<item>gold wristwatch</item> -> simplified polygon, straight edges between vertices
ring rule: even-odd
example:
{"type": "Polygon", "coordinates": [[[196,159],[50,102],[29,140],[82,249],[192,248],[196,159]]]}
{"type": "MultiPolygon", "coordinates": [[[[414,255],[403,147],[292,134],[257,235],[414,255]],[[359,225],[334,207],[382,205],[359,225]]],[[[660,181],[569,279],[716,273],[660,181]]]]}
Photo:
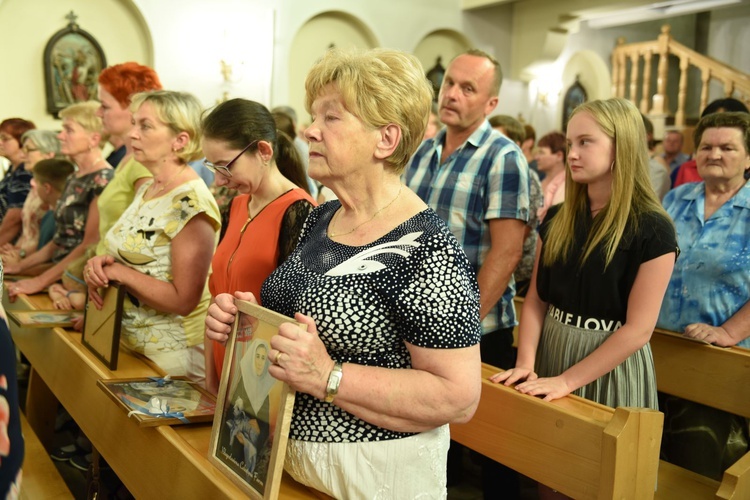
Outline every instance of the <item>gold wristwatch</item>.
{"type": "Polygon", "coordinates": [[[343,376],[342,366],[342,362],[335,362],[334,366],[329,376],[326,389],[327,395],[326,393],[325,402],[330,403],[333,401],[338,392],[341,380],[343,376]]]}

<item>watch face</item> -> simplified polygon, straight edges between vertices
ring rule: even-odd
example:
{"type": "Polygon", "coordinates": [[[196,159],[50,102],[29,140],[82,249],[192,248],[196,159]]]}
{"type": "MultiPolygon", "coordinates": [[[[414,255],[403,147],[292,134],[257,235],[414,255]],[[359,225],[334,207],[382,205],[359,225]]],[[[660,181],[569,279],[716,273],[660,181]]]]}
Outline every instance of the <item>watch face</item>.
{"type": "Polygon", "coordinates": [[[336,363],[329,377],[327,385],[327,396],[326,401],[329,398],[333,399],[333,396],[337,394],[340,383],[342,376],[342,369],[340,363],[336,363]]]}

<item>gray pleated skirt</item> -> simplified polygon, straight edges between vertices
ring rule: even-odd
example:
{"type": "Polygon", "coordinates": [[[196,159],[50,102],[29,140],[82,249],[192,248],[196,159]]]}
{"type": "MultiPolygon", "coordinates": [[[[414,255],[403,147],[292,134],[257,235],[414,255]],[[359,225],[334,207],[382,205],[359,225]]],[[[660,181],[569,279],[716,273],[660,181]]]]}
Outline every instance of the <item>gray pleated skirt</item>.
{"type": "MultiPolygon", "coordinates": [[[[634,353],[612,371],[589,384],[576,390],[572,394],[612,407],[637,407],[658,409],[656,382],[654,364],[650,344],[646,345],[634,353]]],[[[587,329],[562,323],[549,314],[545,318],[542,334],[537,352],[535,369],[539,377],[550,377],[559,375],[586,357],[602,344],[613,332],[587,329]]]]}

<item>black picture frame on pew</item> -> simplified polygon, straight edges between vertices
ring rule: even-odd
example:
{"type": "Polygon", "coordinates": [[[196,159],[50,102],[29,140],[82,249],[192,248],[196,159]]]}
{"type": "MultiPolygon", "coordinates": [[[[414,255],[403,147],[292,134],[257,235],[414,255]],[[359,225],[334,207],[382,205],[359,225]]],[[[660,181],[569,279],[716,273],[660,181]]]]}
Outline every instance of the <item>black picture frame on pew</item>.
{"type": "Polygon", "coordinates": [[[275,379],[268,373],[270,341],[282,323],[289,322],[299,324],[294,320],[250,302],[236,300],[238,312],[234,326],[227,342],[209,449],[209,461],[254,500],[278,498],[295,395],[294,391],[287,385],[275,379]]]}
{"type": "Polygon", "coordinates": [[[125,286],[112,282],[108,288],[101,290],[103,302],[102,309],[97,309],[91,298],[87,299],[84,317],[84,326],[81,341],[86,348],[109,369],[113,371],[117,369],[120,336],[123,310],[124,298],[127,290],[125,286]]]}
{"type": "Polygon", "coordinates": [[[66,16],[69,21],[68,25],[54,34],[50,39],[45,47],[43,59],[47,111],[57,118],[59,111],[73,103],[95,100],[97,96],[98,80],[99,74],[106,66],[106,59],[101,46],[93,36],[79,27],[76,21],[77,17],[72,11],[66,16]]]}

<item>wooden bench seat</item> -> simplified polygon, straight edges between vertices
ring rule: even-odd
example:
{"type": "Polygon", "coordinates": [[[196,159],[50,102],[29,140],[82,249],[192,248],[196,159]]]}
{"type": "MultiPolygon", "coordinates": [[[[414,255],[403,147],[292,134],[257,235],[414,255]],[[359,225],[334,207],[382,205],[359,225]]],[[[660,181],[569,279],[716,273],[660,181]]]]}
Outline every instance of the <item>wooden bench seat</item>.
{"type": "Polygon", "coordinates": [[[476,414],[468,424],[451,425],[451,437],[462,444],[512,468],[575,499],[647,499],[653,497],[656,483],[663,414],[649,409],[610,408],[575,396],[569,396],[550,403],[518,392],[512,388],[492,383],[487,378],[498,370],[490,365],[483,365],[482,375],[483,381],[481,399],[476,414]]]}
{"type": "Polygon", "coordinates": [[[20,499],[37,500],[72,499],[73,496],[47,452],[27,421],[25,415],[21,414],[21,424],[25,447],[25,455],[23,465],[23,472],[20,493],[20,499]]]}
{"type": "MultiPolygon", "coordinates": [[[[737,347],[723,348],[687,340],[678,334],[657,329],[652,336],[651,343],[655,364],[659,391],[750,418],[750,357],[750,350],[737,347]]],[[[711,498],[730,499],[750,499],[750,451],[726,470],[720,483],[668,463],[661,461],[657,498],[686,500],[711,498]],[[701,479],[701,484],[696,483],[695,476],[701,479]]]]}
{"type": "MultiPolygon", "coordinates": [[[[32,364],[26,403],[28,422],[42,441],[52,436],[52,427],[58,402],[63,405],[132,494],[138,499],[185,498],[245,498],[244,494],[232,481],[209,462],[207,457],[211,432],[211,423],[178,426],[138,427],[97,385],[98,379],[133,378],[164,375],[153,365],[148,363],[140,356],[121,350],[116,371],[109,370],[82,345],[79,333],[58,328],[46,329],[21,328],[11,323],[11,331],[15,344],[32,364]]],[[[295,500],[329,498],[300,484],[285,473],[282,478],[280,498],[295,500]]],[[[49,298],[41,295],[21,296],[11,305],[5,291],[3,298],[5,310],[40,309],[49,308],[49,298]]]]}

